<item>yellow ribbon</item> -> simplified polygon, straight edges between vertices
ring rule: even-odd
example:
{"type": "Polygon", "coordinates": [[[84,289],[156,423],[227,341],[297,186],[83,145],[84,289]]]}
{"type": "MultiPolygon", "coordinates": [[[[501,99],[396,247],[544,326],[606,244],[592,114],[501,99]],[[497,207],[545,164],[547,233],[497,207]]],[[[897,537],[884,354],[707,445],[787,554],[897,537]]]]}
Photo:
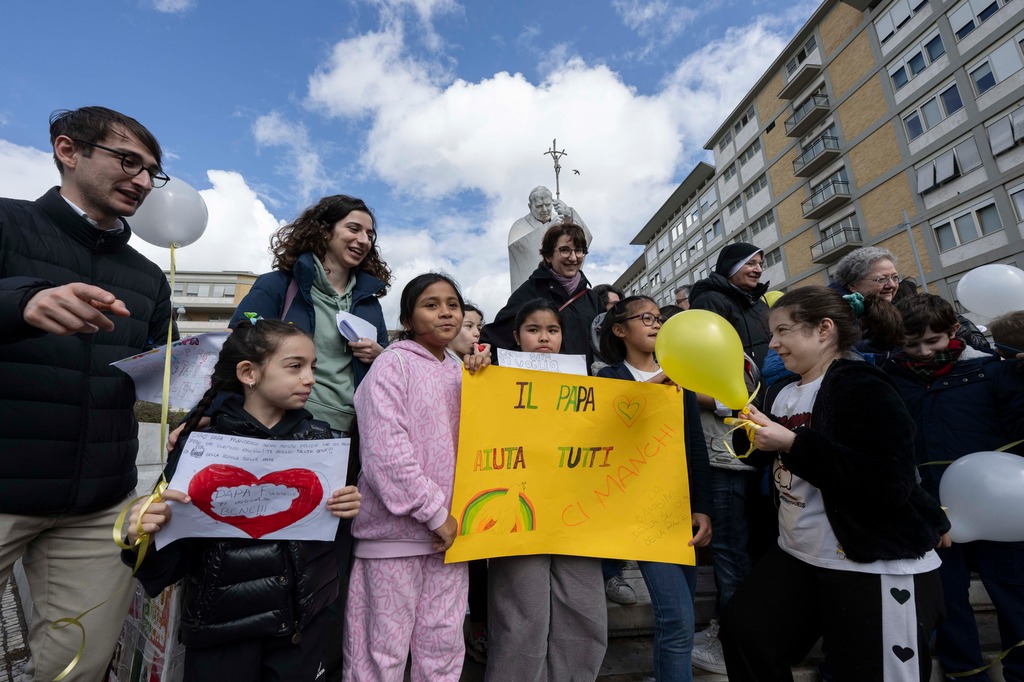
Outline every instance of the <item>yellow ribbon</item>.
{"type": "Polygon", "coordinates": [[[1003,651],[994,659],[989,664],[967,671],[956,673],[945,672],[946,677],[957,678],[971,676],[985,671],[1004,658],[1014,649],[1023,645],[1024,645],[1024,639],[1003,651]]]}
{"type": "Polygon", "coordinates": [[[745,417],[750,414],[749,405],[754,401],[760,390],[761,386],[759,383],[747,400],[747,405],[740,411],[741,417],[727,417],[723,419],[723,423],[734,427],[722,435],[722,441],[727,451],[737,459],[746,459],[755,449],[753,442],[756,431],[762,426],[745,417]],[[751,444],[748,449],[743,455],[738,455],[733,449],[731,445],[729,436],[738,429],[744,429],[751,444]]]}
{"type": "MultiPolygon", "coordinates": [[[[956,460],[938,460],[926,462],[916,466],[921,467],[935,465],[946,465],[951,464],[956,460]]],[[[1024,442],[1024,438],[1017,441],[1009,443],[993,451],[995,452],[1004,452],[1024,442]]]]}
{"type": "MultiPolygon", "coordinates": [[[[112,531],[114,543],[121,549],[131,549],[138,548],[138,554],[132,573],[133,577],[144,560],[150,542],[150,534],[142,530],[142,519],[151,504],[162,501],[162,494],[169,486],[164,474],[165,462],[163,445],[167,438],[171,357],[174,324],[173,315],[168,325],[165,353],[164,371],[162,392],[161,427],[159,446],[161,463],[160,479],[151,494],[138,497],[130,501],[117,517],[112,531]],[[136,529],[138,537],[136,541],[129,545],[125,540],[124,526],[127,518],[135,504],[143,500],[136,529]]],[[[86,631],[80,619],[106,603],[132,585],[131,578],[125,586],[114,592],[111,596],[76,616],[57,619],[49,627],[55,631],[73,625],[81,631],[81,643],[72,661],[52,681],[60,682],[75,668],[84,653],[86,644],[86,631]]],[[[170,270],[169,277],[170,291],[174,291],[176,264],[176,245],[170,244],[170,270]]]]}

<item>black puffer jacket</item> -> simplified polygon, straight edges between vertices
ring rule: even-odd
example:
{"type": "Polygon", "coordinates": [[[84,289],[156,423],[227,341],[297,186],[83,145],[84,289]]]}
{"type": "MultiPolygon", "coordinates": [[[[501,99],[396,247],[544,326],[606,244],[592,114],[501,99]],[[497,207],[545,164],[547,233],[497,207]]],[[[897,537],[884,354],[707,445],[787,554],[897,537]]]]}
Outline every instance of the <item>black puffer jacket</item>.
{"type": "Polygon", "coordinates": [[[165,342],[171,315],[170,289],[162,270],[129,246],[130,228],[115,234],[98,229],[78,215],[54,188],[35,202],[0,199],[0,513],[32,515],[79,514],[109,507],[124,499],[136,485],[137,424],[134,416],[135,390],[131,378],[109,364],[165,342]],[[40,290],[75,282],[99,286],[124,301],[132,316],[128,318],[113,317],[113,331],[66,336],[48,335],[25,323],[22,316],[27,301],[40,290]]]}
{"type": "Polygon", "coordinates": [[[709,277],[694,284],[690,294],[691,309],[707,310],[718,314],[730,322],[739,335],[745,352],[755,363],[759,371],[762,369],[771,336],[767,320],[769,310],[767,305],[761,297],[768,289],[768,284],[760,283],[753,291],[747,292],[735,286],[725,277],[717,273],[712,273],[709,277]]]}
{"type": "Polygon", "coordinates": [[[557,308],[564,305],[577,294],[581,294],[560,312],[562,331],[561,354],[586,355],[588,368],[593,362],[593,348],[590,340],[591,326],[594,319],[602,309],[598,299],[585,275],[581,273],[581,281],[573,295],[568,295],[562,285],[556,282],[549,267],[539,267],[533,272],[528,280],[512,293],[508,301],[491,322],[482,329],[480,341],[492,345],[496,348],[513,349],[517,348],[513,335],[515,318],[519,310],[525,303],[539,298],[550,302],[557,308]]]}
{"type": "MultiPolygon", "coordinates": [[[[254,637],[292,636],[302,632],[311,619],[336,600],[339,587],[338,568],[333,542],[225,539],[192,539],[177,540],[158,551],[149,550],[136,575],[149,595],[155,596],[168,586],[184,578],[180,638],[186,646],[205,647],[254,637]]],[[[211,432],[265,439],[298,440],[332,438],[330,428],[326,423],[314,420],[306,410],[291,411],[272,429],[268,429],[243,410],[241,396],[232,395],[223,402],[214,417],[211,432]]],[[[165,476],[170,481],[184,442],[172,453],[165,476]]],[[[135,566],[136,554],[125,550],[121,558],[127,565],[135,566]]]]}

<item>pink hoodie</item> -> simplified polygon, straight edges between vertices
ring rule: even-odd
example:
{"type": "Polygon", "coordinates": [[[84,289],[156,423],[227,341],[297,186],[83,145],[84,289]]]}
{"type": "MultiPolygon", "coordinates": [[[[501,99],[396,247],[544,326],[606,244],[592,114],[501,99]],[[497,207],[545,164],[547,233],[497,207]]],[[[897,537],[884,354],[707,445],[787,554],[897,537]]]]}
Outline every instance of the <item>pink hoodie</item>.
{"type": "Polygon", "coordinates": [[[369,372],[356,391],[354,397],[360,440],[361,474],[358,485],[362,495],[361,509],[353,522],[352,532],[356,540],[354,554],[362,558],[377,558],[419,556],[433,553],[434,531],[447,519],[451,506],[460,416],[461,364],[449,356],[440,361],[414,341],[401,341],[391,345],[375,359],[369,372]]]}

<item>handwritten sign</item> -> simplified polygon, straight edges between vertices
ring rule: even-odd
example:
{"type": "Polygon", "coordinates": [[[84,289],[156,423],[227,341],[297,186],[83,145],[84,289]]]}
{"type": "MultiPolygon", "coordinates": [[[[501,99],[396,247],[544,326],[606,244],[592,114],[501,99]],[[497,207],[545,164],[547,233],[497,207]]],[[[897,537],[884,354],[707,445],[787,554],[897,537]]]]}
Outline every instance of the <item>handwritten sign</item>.
{"type": "Polygon", "coordinates": [[[195,432],[188,437],[169,488],[187,492],[192,499],[191,505],[173,503],[172,520],[154,537],[157,549],[183,537],[249,538],[275,540],[334,540],[339,520],[330,514],[325,505],[332,491],[344,486],[349,454],[350,439],[288,441],[255,439],[221,434],[195,432]]]}
{"type": "Polygon", "coordinates": [[[513,369],[501,366],[463,377],[461,421],[452,513],[459,522],[459,535],[446,556],[446,562],[501,556],[549,553],[694,564],[688,486],[684,446],[682,394],[671,386],[513,369]]]}
{"type": "Polygon", "coordinates": [[[554,353],[521,352],[497,348],[497,364],[503,367],[581,375],[588,375],[585,355],[565,355],[554,353]]]}
{"type": "MultiPolygon", "coordinates": [[[[182,339],[171,344],[171,360],[169,405],[181,409],[189,409],[195,406],[209,387],[212,374],[220,351],[229,332],[214,332],[182,339]]],[[[161,404],[166,350],[165,345],[146,352],[117,361],[111,364],[131,376],[135,384],[137,399],[161,404]]]]}

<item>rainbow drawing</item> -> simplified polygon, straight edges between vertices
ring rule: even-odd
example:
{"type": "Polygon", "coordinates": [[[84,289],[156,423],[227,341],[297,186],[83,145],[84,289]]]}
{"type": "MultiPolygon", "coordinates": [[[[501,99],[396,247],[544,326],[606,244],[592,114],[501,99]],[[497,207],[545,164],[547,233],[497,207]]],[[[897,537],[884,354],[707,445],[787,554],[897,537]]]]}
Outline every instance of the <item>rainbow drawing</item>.
{"type": "Polygon", "coordinates": [[[460,526],[460,535],[484,532],[498,534],[531,531],[536,528],[536,516],[534,506],[524,493],[518,493],[508,488],[497,488],[480,492],[469,501],[462,514],[460,526]]]}

